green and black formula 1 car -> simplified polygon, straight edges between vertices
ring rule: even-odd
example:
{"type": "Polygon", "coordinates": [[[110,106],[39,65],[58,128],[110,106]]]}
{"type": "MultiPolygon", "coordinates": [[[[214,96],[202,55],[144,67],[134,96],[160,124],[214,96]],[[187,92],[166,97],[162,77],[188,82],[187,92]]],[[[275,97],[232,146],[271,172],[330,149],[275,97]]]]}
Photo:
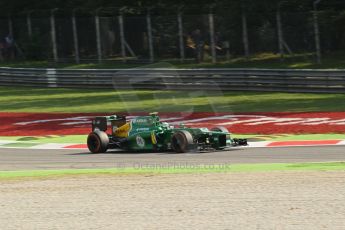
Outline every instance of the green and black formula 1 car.
{"type": "Polygon", "coordinates": [[[88,135],[87,142],[89,150],[93,153],[101,153],[105,152],[109,149],[119,149],[127,151],[174,151],[178,153],[182,153],[192,151],[200,151],[212,149],[217,150],[222,150],[232,146],[247,145],[247,139],[232,139],[228,130],[223,127],[216,127],[211,130],[204,128],[192,128],[186,127],[182,124],[177,127],[171,126],[165,122],[161,122],[157,113],[152,113],[148,116],[140,116],[128,121],[125,116],[120,116],[116,115],[100,117],[95,117],[92,122],[92,132],[88,135]],[[108,127],[112,129],[107,132],[108,127]]]}

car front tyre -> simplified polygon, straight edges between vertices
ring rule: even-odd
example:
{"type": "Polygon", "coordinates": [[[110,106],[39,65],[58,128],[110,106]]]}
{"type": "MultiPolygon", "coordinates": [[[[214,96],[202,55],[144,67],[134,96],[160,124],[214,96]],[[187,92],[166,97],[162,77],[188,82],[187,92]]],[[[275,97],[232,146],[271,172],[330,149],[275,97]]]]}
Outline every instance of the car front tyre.
{"type": "Polygon", "coordinates": [[[174,133],[171,140],[171,146],[174,151],[178,153],[183,153],[188,152],[191,150],[194,143],[193,141],[193,137],[191,133],[187,131],[183,130],[182,130],[174,133]]]}

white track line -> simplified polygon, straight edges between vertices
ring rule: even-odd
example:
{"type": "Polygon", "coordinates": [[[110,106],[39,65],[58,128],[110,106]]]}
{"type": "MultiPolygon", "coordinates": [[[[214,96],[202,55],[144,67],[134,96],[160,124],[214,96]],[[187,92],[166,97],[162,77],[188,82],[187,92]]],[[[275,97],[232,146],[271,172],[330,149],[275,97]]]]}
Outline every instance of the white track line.
{"type": "Polygon", "coordinates": [[[34,146],[28,148],[33,149],[65,149],[64,147],[72,145],[75,145],[73,144],[67,144],[51,143],[47,143],[45,144],[41,144],[34,146]]]}
{"type": "Polygon", "coordinates": [[[345,145],[345,140],[343,140],[341,141],[335,145],[345,145]]]}

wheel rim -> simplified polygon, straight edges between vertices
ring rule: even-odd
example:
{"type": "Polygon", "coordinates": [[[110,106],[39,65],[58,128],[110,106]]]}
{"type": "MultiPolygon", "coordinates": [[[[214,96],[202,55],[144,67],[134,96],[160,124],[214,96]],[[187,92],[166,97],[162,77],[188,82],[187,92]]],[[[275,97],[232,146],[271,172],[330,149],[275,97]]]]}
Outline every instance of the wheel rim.
{"type": "Polygon", "coordinates": [[[172,145],[173,149],[177,152],[184,152],[186,149],[186,141],[184,137],[185,136],[183,136],[179,133],[177,134],[175,134],[172,139],[172,145]]]}
{"type": "Polygon", "coordinates": [[[180,145],[179,141],[177,137],[173,137],[173,141],[172,139],[173,145],[173,149],[176,151],[180,151],[180,145]]]}
{"type": "Polygon", "coordinates": [[[98,138],[99,137],[97,137],[93,134],[94,135],[90,135],[87,142],[88,143],[88,147],[91,152],[99,152],[101,143],[100,142],[98,138]]]}

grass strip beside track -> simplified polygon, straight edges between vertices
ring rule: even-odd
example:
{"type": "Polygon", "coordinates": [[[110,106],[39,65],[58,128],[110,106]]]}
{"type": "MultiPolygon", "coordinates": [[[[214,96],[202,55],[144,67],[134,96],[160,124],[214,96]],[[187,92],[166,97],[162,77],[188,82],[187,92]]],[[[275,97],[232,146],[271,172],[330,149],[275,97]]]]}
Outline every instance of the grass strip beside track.
{"type": "Polygon", "coordinates": [[[197,112],[206,112],[210,111],[219,112],[314,112],[330,112],[345,111],[345,104],[340,102],[345,101],[345,94],[285,93],[247,92],[197,91],[198,95],[193,91],[137,90],[93,89],[38,88],[22,87],[0,87],[0,111],[5,112],[74,112],[82,113],[95,112],[150,112],[154,111],[161,112],[178,112],[182,111],[197,112]]]}
{"type": "MultiPolygon", "coordinates": [[[[19,142],[24,143],[26,142],[31,143],[37,143],[41,144],[52,143],[63,143],[61,144],[70,143],[85,143],[87,138],[87,135],[67,135],[65,136],[0,136],[0,140],[6,140],[19,142]]],[[[343,134],[344,138],[345,140],[345,134],[344,136],[343,134]]]]}
{"type": "Polygon", "coordinates": [[[172,174],[195,173],[220,173],[243,172],[262,172],[285,171],[334,171],[345,170],[345,162],[330,162],[328,163],[292,163],[255,164],[238,164],[230,165],[232,164],[216,165],[179,165],[163,167],[166,165],[144,165],[136,167],[126,168],[91,169],[74,169],[52,170],[41,170],[19,171],[0,171],[0,180],[22,178],[40,178],[64,176],[91,175],[115,175],[138,174],[172,174]]]}

